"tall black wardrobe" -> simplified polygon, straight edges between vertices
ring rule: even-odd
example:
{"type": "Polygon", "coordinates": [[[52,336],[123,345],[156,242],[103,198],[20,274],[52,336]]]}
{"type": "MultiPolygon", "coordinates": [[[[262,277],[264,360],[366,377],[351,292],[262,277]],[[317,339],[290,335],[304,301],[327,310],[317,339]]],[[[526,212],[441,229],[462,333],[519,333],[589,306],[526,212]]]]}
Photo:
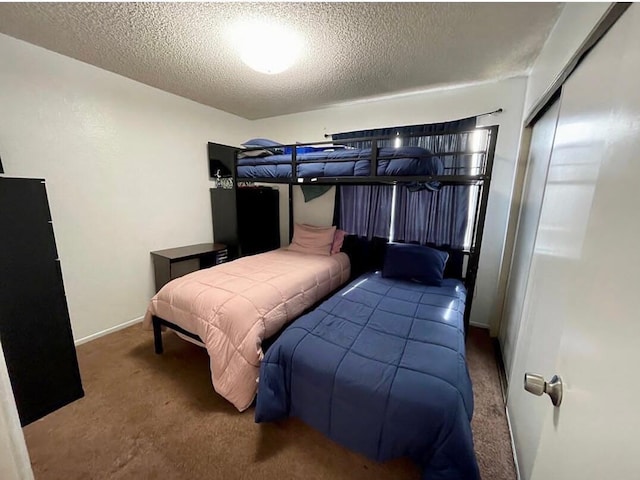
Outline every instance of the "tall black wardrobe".
{"type": "Polygon", "coordinates": [[[216,188],[210,188],[214,235],[215,242],[227,244],[231,257],[244,256],[256,254],[280,248],[279,211],[279,190],[268,187],[241,187],[232,189],[216,188]]]}
{"type": "Polygon", "coordinates": [[[44,180],[0,177],[0,338],[18,411],[22,425],[26,425],[83,396],[82,388],[59,261],[44,180]]]}
{"type": "MultiPolygon", "coordinates": [[[[280,248],[279,205],[279,189],[263,186],[238,186],[234,184],[232,188],[210,188],[213,227],[215,242],[227,244],[231,257],[252,255],[280,248]]],[[[215,181],[217,174],[228,177],[232,174],[235,155],[236,150],[228,146],[210,143],[208,149],[210,178],[215,181]]]]}

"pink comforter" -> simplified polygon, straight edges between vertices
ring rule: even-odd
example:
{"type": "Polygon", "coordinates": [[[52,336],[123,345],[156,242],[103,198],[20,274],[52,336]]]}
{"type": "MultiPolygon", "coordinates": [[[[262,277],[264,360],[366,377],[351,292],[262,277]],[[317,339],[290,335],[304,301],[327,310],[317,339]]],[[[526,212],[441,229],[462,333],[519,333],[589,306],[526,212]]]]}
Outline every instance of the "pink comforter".
{"type": "Polygon", "coordinates": [[[280,328],[347,281],[350,273],[349,259],[345,253],[328,256],[306,254],[281,249],[243,258],[207,269],[194,272],[169,282],[152,299],[142,324],[150,328],[153,314],[198,335],[203,340],[210,357],[212,380],[215,390],[242,411],[250,406],[256,393],[260,362],[263,356],[261,345],[263,339],[275,334],[280,328]]]}

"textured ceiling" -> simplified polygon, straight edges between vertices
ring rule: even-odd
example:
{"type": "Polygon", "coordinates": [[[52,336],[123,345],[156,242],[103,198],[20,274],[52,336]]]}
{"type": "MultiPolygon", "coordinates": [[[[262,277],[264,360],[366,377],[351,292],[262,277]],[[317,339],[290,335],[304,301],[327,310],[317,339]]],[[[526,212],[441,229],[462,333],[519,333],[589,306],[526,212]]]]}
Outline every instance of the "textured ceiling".
{"type": "Polygon", "coordinates": [[[561,9],[559,3],[57,3],[0,3],[0,32],[46,48],[150,85],[249,119],[255,119],[315,109],[347,101],[425,89],[436,86],[498,79],[525,73],[537,56],[561,9]],[[304,40],[303,56],[291,69],[278,75],[267,75],[255,72],[241,62],[232,43],[228,27],[239,19],[269,19],[296,30],[304,40]]]}

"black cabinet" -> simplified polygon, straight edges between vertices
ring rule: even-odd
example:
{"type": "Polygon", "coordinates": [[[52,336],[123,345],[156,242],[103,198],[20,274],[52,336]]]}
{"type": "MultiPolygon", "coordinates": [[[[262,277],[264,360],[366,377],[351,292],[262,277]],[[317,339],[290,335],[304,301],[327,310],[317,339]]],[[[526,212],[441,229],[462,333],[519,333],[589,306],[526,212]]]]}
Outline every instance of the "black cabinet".
{"type": "Polygon", "coordinates": [[[227,244],[230,258],[256,254],[279,248],[280,244],[279,205],[279,190],[268,187],[241,187],[232,189],[216,188],[210,189],[212,209],[214,241],[227,244]]]}
{"type": "Polygon", "coordinates": [[[215,242],[227,245],[230,259],[238,257],[238,234],[236,196],[236,189],[211,188],[210,192],[212,212],[213,232],[215,242]]]}
{"type": "Polygon", "coordinates": [[[60,266],[58,258],[44,181],[37,179],[0,178],[0,336],[11,383],[22,425],[30,423],[84,395],[81,383],[60,266]]]}
{"type": "Polygon", "coordinates": [[[238,233],[241,255],[252,255],[280,248],[279,205],[279,190],[268,187],[242,187],[237,189],[237,211],[238,233]]]}

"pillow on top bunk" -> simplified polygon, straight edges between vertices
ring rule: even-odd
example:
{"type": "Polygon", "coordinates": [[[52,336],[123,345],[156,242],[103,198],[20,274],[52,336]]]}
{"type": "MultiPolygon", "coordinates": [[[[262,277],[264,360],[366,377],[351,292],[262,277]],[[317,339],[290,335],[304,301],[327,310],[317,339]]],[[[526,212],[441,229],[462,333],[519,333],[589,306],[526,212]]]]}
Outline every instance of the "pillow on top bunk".
{"type": "Polygon", "coordinates": [[[240,151],[240,158],[245,157],[251,158],[254,157],[262,157],[267,156],[274,155],[274,152],[265,149],[262,149],[258,150],[240,151]]]}
{"type": "Polygon", "coordinates": [[[292,241],[287,250],[305,253],[330,256],[336,227],[321,227],[299,224],[296,223],[294,227],[294,233],[292,241]]]}
{"type": "Polygon", "coordinates": [[[408,280],[428,285],[441,286],[446,263],[449,257],[448,253],[432,248],[424,246],[412,244],[388,244],[385,256],[384,265],[382,271],[382,277],[408,280]]]}
{"type": "Polygon", "coordinates": [[[267,157],[270,155],[274,155],[276,152],[262,148],[259,150],[241,150],[237,153],[239,153],[238,158],[242,158],[263,157],[267,157]]]}
{"type": "Polygon", "coordinates": [[[241,145],[248,148],[259,147],[281,147],[282,145],[281,143],[273,141],[268,139],[260,138],[251,139],[246,141],[241,145]]]}
{"type": "Polygon", "coordinates": [[[277,147],[282,147],[281,143],[271,140],[263,138],[255,138],[245,141],[244,143],[240,144],[246,148],[254,148],[261,147],[264,149],[259,151],[249,152],[243,152],[245,156],[249,157],[260,156],[265,156],[275,154],[281,154],[283,151],[283,149],[277,147]]]}

